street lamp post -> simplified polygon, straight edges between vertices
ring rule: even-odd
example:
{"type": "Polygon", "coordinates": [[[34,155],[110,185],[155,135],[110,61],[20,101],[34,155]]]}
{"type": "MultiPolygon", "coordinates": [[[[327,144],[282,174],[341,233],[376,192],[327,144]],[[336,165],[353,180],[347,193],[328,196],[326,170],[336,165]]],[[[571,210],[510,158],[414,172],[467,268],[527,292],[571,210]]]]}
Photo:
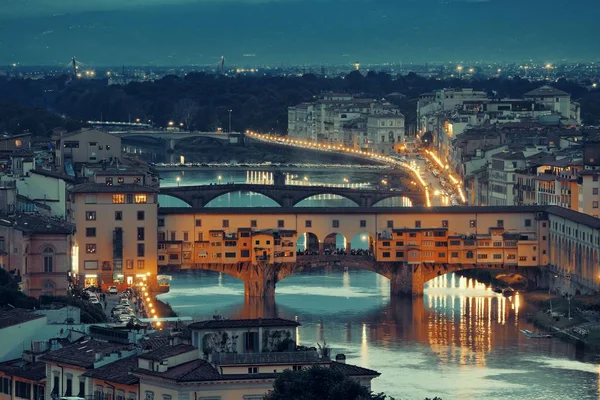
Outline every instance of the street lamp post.
{"type": "Polygon", "coordinates": [[[230,109],[228,110],[229,116],[229,133],[231,133],[231,118],[232,110],[230,109]]]}
{"type": "Polygon", "coordinates": [[[222,176],[219,175],[218,178],[218,183],[221,184],[222,176]]]}
{"type": "Polygon", "coordinates": [[[176,179],[178,187],[180,187],[180,185],[181,177],[177,176],[179,177],[176,177],[176,179]]]}

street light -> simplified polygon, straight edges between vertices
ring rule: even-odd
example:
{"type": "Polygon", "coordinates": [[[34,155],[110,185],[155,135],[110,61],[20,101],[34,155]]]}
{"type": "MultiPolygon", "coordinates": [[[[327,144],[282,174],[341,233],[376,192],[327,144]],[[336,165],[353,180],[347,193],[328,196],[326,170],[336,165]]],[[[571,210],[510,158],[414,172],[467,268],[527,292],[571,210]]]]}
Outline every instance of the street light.
{"type": "Polygon", "coordinates": [[[177,176],[176,179],[178,187],[180,186],[181,177],[177,176]]]}
{"type": "Polygon", "coordinates": [[[218,177],[218,183],[221,184],[222,177],[220,174],[218,177]]]}
{"type": "Polygon", "coordinates": [[[230,109],[228,110],[229,116],[229,133],[231,133],[231,116],[232,110],[230,109]]]}

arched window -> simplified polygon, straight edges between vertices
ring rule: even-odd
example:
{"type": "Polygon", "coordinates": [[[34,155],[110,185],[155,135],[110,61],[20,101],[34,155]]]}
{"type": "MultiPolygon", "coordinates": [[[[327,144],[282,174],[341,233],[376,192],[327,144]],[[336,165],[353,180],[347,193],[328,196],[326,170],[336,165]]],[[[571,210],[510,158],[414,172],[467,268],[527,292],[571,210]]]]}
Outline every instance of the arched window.
{"type": "Polygon", "coordinates": [[[54,295],[55,285],[53,281],[48,280],[43,282],[43,294],[46,295],[54,295]]]}
{"type": "Polygon", "coordinates": [[[47,246],[43,250],[42,254],[43,258],[44,271],[45,273],[49,273],[53,272],[54,260],[54,250],[52,247],[47,246]]]}

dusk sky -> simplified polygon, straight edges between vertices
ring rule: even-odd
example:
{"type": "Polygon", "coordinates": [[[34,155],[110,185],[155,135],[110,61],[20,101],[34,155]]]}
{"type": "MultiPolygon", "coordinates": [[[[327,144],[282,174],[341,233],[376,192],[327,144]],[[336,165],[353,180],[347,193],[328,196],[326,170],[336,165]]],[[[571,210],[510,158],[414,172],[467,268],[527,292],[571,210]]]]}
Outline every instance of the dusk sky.
{"type": "Polygon", "coordinates": [[[364,63],[462,61],[519,61],[531,59],[547,62],[595,60],[600,52],[600,29],[597,22],[600,15],[600,0],[275,0],[0,0],[0,64],[18,63],[22,65],[63,65],[74,55],[88,65],[148,65],[217,64],[221,56],[225,56],[231,65],[348,63],[358,60],[364,63]]]}

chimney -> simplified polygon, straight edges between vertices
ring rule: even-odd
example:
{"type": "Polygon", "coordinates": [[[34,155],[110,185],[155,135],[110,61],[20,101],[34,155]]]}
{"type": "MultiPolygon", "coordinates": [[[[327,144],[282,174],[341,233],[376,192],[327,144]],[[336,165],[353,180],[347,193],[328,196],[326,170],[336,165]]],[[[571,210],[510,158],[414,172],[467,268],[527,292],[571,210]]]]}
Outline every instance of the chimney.
{"type": "Polygon", "coordinates": [[[343,354],[337,354],[335,358],[335,361],[339,363],[344,364],[346,363],[346,356],[343,354]]]}

